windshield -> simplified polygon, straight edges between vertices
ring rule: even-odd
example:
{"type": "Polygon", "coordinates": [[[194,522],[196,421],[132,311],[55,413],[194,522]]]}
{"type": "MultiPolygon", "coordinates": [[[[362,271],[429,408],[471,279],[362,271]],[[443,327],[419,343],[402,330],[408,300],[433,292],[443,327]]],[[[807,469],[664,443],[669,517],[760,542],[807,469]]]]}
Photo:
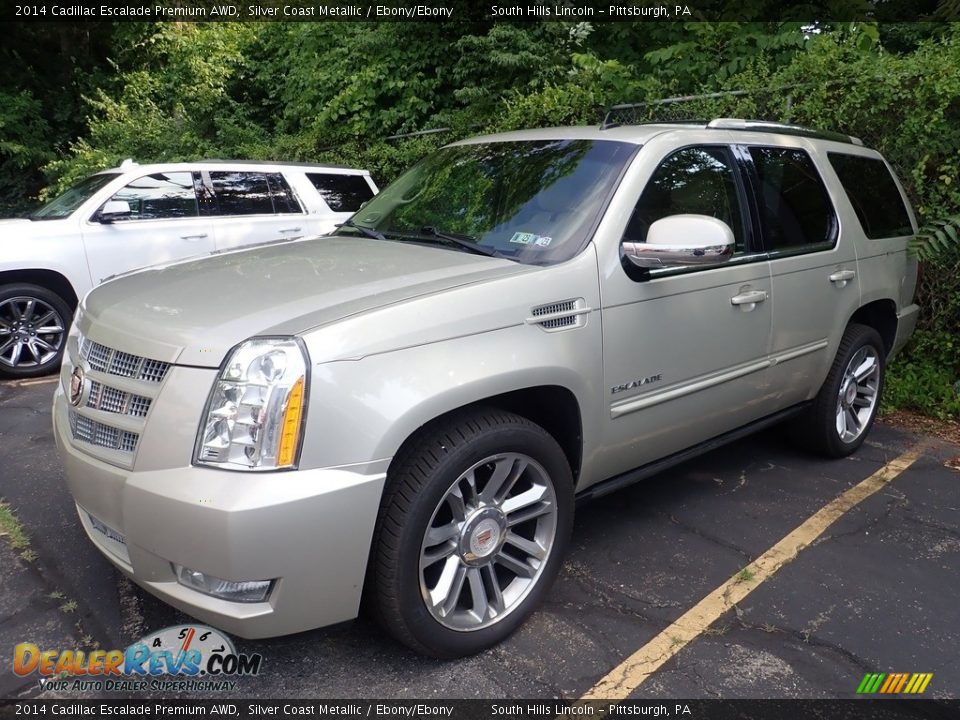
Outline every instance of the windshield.
{"type": "MultiPolygon", "coordinates": [[[[614,141],[568,140],[537,140],[460,145],[443,148],[420,162],[374,198],[352,218],[353,222],[374,230],[392,240],[431,241],[444,234],[475,243],[504,257],[530,264],[551,264],[571,258],[583,248],[623,169],[638,146],[614,141]]],[[[358,229],[345,226],[338,233],[359,233],[358,229]]]]}
{"type": "Polygon", "coordinates": [[[62,194],[28,217],[34,220],[45,220],[60,219],[68,217],[79,207],[94,194],[112,180],[120,175],[114,173],[102,173],[87,177],[74,185],[62,194]]]}

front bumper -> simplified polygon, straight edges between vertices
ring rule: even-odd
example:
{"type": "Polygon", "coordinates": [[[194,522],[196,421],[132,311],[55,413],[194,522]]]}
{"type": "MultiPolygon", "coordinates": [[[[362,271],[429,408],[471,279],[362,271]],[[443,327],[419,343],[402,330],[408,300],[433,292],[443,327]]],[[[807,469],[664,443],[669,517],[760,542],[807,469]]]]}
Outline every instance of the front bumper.
{"type": "Polygon", "coordinates": [[[166,602],[204,622],[241,637],[254,638],[283,635],[348,620],[357,615],[369,550],[385,477],[385,473],[332,468],[270,473],[242,473],[193,466],[137,472],[110,465],[73,447],[63,388],[58,385],[53,406],[54,435],[64,463],[66,478],[87,534],[104,555],[131,580],[166,602]],[[176,582],[173,562],[229,581],[277,580],[265,602],[243,603],[213,598],[176,582]],[[103,524],[122,535],[121,542],[103,533],[103,524]],[[90,515],[102,524],[98,530],[90,515]]]}

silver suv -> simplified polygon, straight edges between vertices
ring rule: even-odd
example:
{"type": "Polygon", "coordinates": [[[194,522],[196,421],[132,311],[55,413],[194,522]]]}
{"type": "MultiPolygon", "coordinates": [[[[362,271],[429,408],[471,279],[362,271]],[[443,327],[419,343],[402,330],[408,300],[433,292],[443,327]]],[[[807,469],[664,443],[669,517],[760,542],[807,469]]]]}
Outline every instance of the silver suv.
{"type": "Polygon", "coordinates": [[[367,171],[322,165],[247,161],[206,161],[141,165],[127,159],[121,166],[88,176],[27,218],[0,220],[0,378],[25,378],[55,372],[63,354],[69,321],[79,298],[106,278],[146,266],[264,242],[308,236],[334,231],[336,224],[348,218],[378,190],[367,171]]]}
{"type": "Polygon", "coordinates": [[[725,118],[705,124],[531,130],[459,141],[429,156],[378,195],[331,237],[272,245],[148,270],[103,284],[81,302],[54,402],[54,427],[82,525],[108,559],[143,588],[199,619],[242,637],[274,636],[347,620],[365,603],[396,638],[422,653],[448,658],[475,652],[505,638],[535,610],[559,570],[570,537],[575,500],[612,491],[748,432],[789,418],[807,446],[834,458],[856,451],[871,428],[883,386],[885,362],[904,345],[916,324],[915,265],[905,250],[916,223],[901,186],[882,157],[852,137],[725,118]]]}

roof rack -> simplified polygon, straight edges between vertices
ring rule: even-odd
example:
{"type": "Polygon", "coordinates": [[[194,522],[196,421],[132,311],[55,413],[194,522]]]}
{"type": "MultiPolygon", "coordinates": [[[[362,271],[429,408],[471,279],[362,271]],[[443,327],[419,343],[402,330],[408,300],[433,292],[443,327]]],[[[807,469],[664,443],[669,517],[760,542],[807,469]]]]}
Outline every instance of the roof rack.
{"type": "Polygon", "coordinates": [[[713,129],[744,130],[756,132],[764,132],[785,134],[829,140],[863,146],[862,140],[855,136],[829,131],[823,131],[802,126],[768,121],[740,119],[736,118],[718,118],[709,122],[705,127],[713,129]]]}
{"type": "Polygon", "coordinates": [[[863,145],[862,140],[855,136],[835,132],[819,130],[802,126],[769,121],[732,118],[717,118],[709,121],[699,120],[642,121],[644,122],[629,121],[637,109],[648,106],[648,103],[615,105],[609,108],[599,130],[604,130],[620,126],[624,124],[613,119],[618,114],[628,114],[628,125],[684,125],[697,126],[710,129],[743,130],[794,135],[859,145],[863,145]]]}
{"type": "Polygon", "coordinates": [[[214,158],[205,158],[196,162],[207,164],[240,164],[256,166],[278,165],[304,167],[317,167],[341,169],[359,169],[347,165],[325,162],[282,161],[224,159],[214,158]]]}

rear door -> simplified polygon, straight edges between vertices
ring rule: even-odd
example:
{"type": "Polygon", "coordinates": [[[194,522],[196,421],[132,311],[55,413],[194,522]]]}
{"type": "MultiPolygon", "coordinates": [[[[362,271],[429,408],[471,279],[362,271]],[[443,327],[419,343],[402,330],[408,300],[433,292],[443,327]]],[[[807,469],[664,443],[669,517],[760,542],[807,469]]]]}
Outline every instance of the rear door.
{"type": "Polygon", "coordinates": [[[827,374],[847,322],[860,303],[856,248],[848,229],[842,226],[816,162],[817,151],[813,144],[798,138],[795,142],[751,143],[739,147],[739,152],[747,164],[759,211],[760,229],[764,248],[768,253],[772,278],[771,390],[781,408],[810,399],[815,395],[827,374]]]}
{"type": "Polygon", "coordinates": [[[216,249],[227,250],[258,243],[293,239],[309,234],[306,212],[281,172],[246,170],[211,169],[202,171],[203,182],[209,196],[202,209],[210,218],[214,228],[216,249]]]}
{"type": "Polygon", "coordinates": [[[95,285],[112,275],[151,265],[208,253],[214,249],[214,239],[210,221],[200,215],[196,185],[200,176],[190,171],[149,173],[133,179],[108,199],[128,203],[131,213],[116,217],[109,223],[100,223],[99,209],[83,226],[82,231],[92,280],[95,285]]]}
{"type": "Polygon", "coordinates": [[[849,146],[827,151],[828,163],[825,172],[833,171],[839,181],[837,193],[845,195],[849,205],[839,208],[846,237],[852,238],[857,250],[862,305],[877,301],[893,302],[897,311],[902,313],[912,303],[917,273],[916,260],[907,255],[908,242],[914,233],[914,221],[906,196],[891,169],[879,155],[866,149],[849,146]]]}

